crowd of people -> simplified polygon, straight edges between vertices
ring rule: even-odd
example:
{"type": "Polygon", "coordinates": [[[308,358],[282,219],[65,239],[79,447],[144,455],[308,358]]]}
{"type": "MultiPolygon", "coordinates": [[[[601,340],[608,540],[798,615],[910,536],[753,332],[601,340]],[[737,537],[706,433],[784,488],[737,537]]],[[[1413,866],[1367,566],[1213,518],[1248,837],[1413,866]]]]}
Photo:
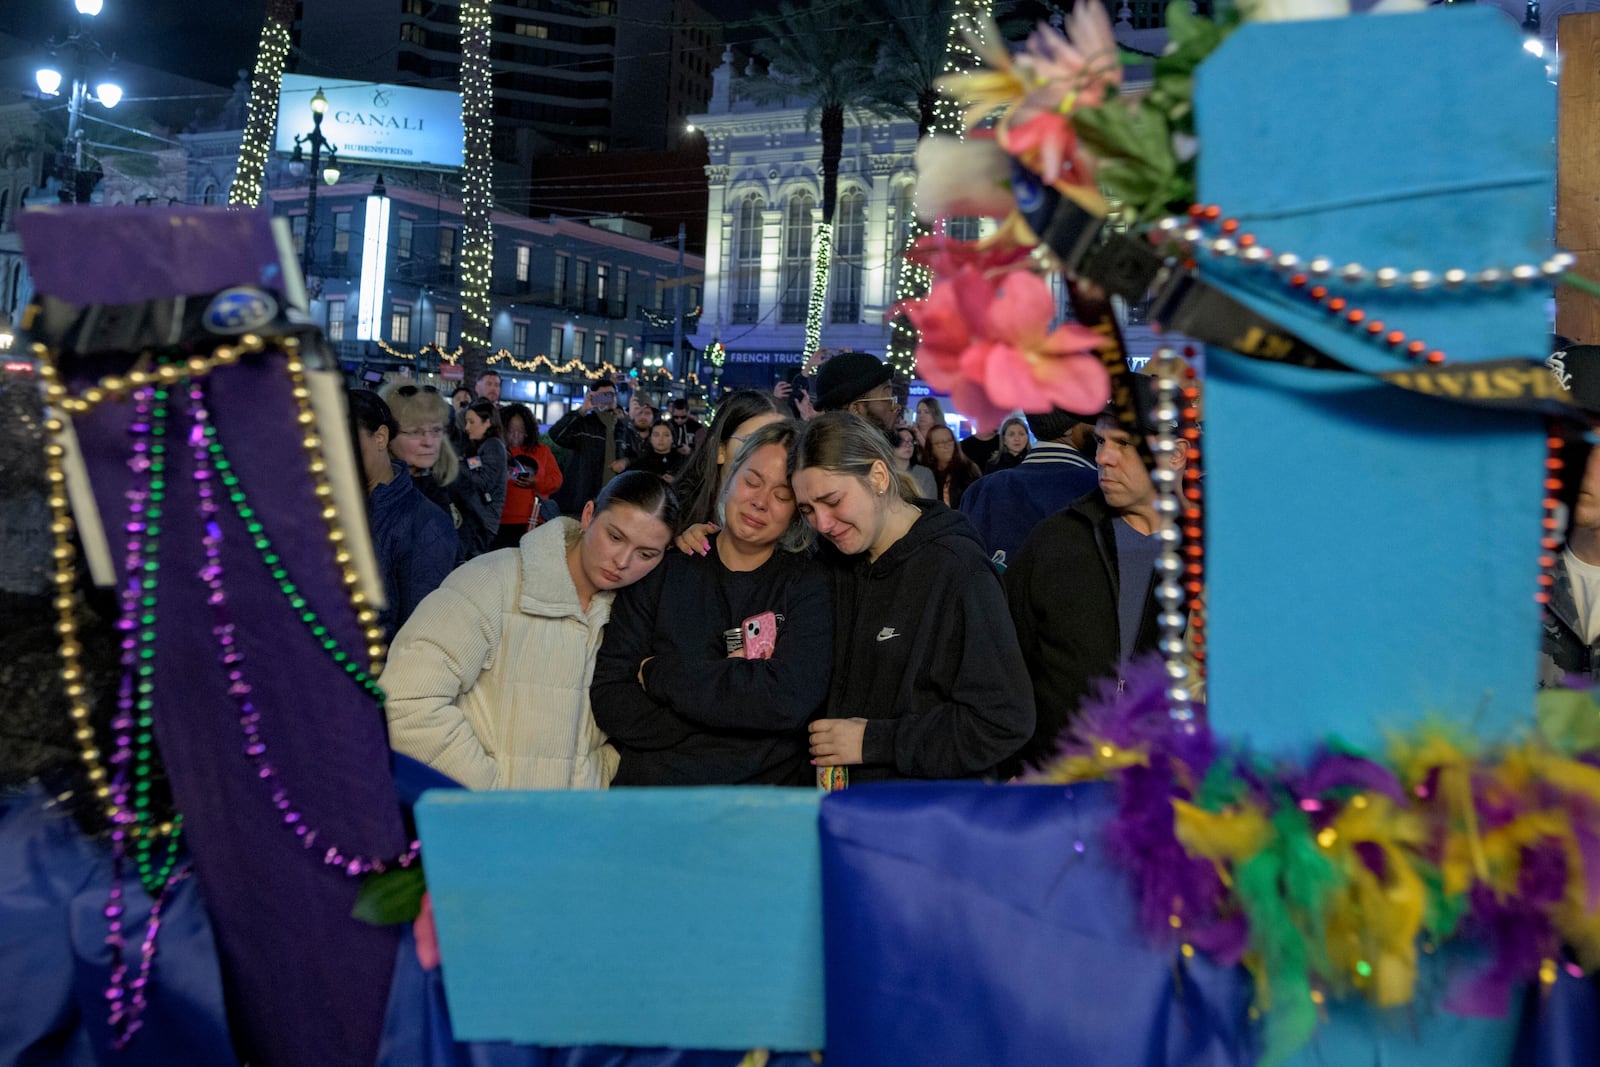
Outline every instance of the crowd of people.
{"type": "Polygon", "coordinates": [[[393,638],[383,684],[394,748],[475,789],[735,784],[824,785],[902,778],[1011,778],[1048,757],[1095,679],[1156,646],[1156,490],[1135,441],[1113,416],[1037,413],[960,441],[934,397],[905,410],[889,366],[868,353],[845,352],[777,391],[740,390],[723,396],[705,427],[679,398],[662,411],[603,377],[543,436],[525,404],[499,405],[500,380],[493,372],[449,398],[409,383],[350,394],[388,602],[383,620],[393,638]]]}

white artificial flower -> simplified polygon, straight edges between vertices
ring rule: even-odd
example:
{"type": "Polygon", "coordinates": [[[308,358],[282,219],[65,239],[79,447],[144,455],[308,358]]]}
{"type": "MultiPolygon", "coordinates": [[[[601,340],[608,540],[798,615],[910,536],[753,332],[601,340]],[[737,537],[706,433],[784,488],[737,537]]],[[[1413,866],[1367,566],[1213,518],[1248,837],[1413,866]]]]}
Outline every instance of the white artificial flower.
{"type": "Polygon", "coordinates": [[[1237,7],[1244,21],[1269,22],[1337,18],[1348,16],[1351,12],[1349,0],[1239,0],[1237,7]]]}
{"type": "Polygon", "coordinates": [[[917,216],[926,222],[941,218],[975,216],[1004,218],[1016,207],[1010,184],[1012,163],[1009,156],[991,140],[976,138],[962,139],[946,136],[928,136],[919,143],[915,157],[917,174],[916,207],[917,216]]]}

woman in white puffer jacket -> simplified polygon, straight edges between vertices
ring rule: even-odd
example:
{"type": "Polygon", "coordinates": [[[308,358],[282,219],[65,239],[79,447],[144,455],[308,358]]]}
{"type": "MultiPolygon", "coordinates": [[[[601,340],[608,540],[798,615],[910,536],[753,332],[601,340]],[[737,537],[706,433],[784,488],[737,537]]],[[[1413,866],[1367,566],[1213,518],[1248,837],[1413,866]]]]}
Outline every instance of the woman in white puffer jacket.
{"type": "Polygon", "coordinates": [[[594,722],[588,698],[596,657],[615,591],[643,578],[660,562],[677,521],[677,501],[663,481],[651,474],[629,472],[612,480],[575,520],[562,517],[525,534],[518,547],[488,553],[456,569],[435,592],[425,598],[396,636],[380,683],[386,692],[391,746],[472,789],[606,788],[615,772],[618,757],[594,722]]]}

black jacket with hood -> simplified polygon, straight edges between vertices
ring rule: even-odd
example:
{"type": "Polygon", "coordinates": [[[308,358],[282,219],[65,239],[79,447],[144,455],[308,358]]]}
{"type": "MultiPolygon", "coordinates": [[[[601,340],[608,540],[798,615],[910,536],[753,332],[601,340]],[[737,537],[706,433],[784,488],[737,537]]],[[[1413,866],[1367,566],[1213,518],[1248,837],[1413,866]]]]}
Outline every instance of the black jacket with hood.
{"type": "MultiPolygon", "coordinates": [[[[1038,722],[1034,735],[1017,759],[1033,766],[1055,754],[1061,733],[1075,717],[1094,680],[1118,675],[1122,637],[1118,609],[1120,583],[1113,523],[1118,520],[1098,488],[1037,525],[1012,560],[1003,578],[1015,630],[1030,670],[1038,722]]],[[[1153,570],[1138,632],[1133,637],[1132,654],[1135,658],[1158,648],[1158,611],[1153,570]]],[[[1018,763],[1006,769],[1020,771],[1018,763]]]]}
{"type": "Polygon", "coordinates": [[[862,765],[849,768],[851,782],[901,778],[958,778],[988,774],[1026,743],[1035,726],[1032,692],[998,577],[974,528],[963,515],[935,501],[918,501],[923,514],[900,540],[871,563],[864,554],[848,560],[836,574],[834,668],[827,709],[830,718],[866,717],[862,765]]]}

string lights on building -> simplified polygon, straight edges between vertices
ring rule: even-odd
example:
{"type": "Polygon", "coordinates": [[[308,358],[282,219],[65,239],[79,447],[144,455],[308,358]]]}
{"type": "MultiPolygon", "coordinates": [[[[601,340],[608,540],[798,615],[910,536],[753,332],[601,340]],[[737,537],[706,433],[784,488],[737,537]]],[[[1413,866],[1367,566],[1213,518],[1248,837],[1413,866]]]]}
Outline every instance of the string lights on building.
{"type": "Polygon", "coordinates": [[[278,111],[280,84],[287,63],[291,42],[289,27],[275,18],[271,4],[264,22],[247,105],[247,119],[234,180],[228,194],[228,204],[253,207],[259,205],[263,193],[267,159],[272,150],[278,111]]]}
{"type": "Polygon", "coordinates": [[[493,209],[491,148],[493,107],[491,44],[492,22],[489,0],[463,0],[460,8],[462,117],[464,131],[462,268],[461,283],[463,348],[480,351],[488,349],[490,343],[491,291],[493,256],[493,209]]]}

